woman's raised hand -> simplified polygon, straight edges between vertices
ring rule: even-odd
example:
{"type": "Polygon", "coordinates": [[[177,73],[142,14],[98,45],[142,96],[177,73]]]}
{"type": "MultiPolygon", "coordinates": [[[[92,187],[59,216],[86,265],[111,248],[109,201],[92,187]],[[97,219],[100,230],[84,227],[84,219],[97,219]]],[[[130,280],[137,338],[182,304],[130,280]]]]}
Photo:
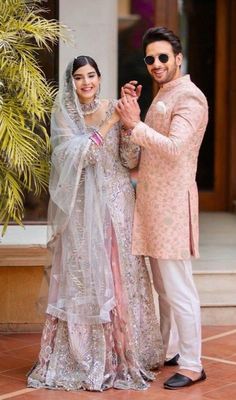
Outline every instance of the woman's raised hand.
{"type": "Polygon", "coordinates": [[[142,89],[142,85],[138,85],[138,81],[134,80],[133,80],[131,81],[130,81],[123,86],[121,90],[121,97],[125,96],[123,95],[129,96],[133,98],[135,97],[137,99],[140,97],[142,89]]]}

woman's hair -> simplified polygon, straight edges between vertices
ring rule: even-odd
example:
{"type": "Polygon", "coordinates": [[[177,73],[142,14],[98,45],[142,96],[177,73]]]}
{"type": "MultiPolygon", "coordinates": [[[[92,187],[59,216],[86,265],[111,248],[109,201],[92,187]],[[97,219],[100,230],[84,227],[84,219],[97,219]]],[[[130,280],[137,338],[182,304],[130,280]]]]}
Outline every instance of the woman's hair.
{"type": "Polygon", "coordinates": [[[101,74],[98,68],[97,64],[94,59],[89,56],[85,56],[81,55],[74,59],[72,70],[72,75],[73,75],[75,71],[79,68],[84,66],[88,64],[94,68],[96,72],[99,77],[101,76],[101,74]]]}
{"type": "Polygon", "coordinates": [[[165,27],[152,27],[154,28],[149,28],[145,33],[142,40],[142,43],[144,55],[146,55],[146,47],[151,43],[158,41],[166,41],[170,43],[172,47],[173,51],[175,55],[182,53],[182,46],[179,38],[172,31],[165,27]]]}

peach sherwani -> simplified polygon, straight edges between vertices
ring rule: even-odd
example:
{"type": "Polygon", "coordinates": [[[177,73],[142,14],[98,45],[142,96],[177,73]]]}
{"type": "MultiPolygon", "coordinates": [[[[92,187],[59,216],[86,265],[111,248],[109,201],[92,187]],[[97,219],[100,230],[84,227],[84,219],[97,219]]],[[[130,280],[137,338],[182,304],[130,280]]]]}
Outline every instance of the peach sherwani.
{"type": "Polygon", "coordinates": [[[188,74],[164,85],[160,89],[149,109],[144,123],[140,121],[132,131],[132,140],[142,147],[137,188],[137,197],[134,220],[133,239],[133,254],[150,256],[159,259],[188,259],[192,255],[198,258],[198,194],[196,182],[196,173],[199,150],[207,124],[208,116],[208,108],[206,99],[203,94],[190,79],[188,74]]]}

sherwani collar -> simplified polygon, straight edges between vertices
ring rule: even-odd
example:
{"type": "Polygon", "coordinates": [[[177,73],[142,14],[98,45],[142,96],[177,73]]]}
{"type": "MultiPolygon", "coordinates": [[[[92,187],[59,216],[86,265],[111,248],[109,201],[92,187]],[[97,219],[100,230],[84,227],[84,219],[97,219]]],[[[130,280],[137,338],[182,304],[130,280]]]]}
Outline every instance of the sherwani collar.
{"type": "Polygon", "coordinates": [[[167,91],[176,87],[180,85],[186,81],[190,81],[190,75],[188,74],[185,75],[180,77],[164,84],[162,85],[164,86],[160,87],[160,90],[165,90],[167,91]]]}

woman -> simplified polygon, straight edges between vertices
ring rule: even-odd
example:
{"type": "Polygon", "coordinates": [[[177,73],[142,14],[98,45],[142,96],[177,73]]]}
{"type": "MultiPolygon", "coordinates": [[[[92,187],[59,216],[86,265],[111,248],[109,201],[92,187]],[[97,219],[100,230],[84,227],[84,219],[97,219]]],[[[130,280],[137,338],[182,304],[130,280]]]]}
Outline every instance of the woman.
{"type": "Polygon", "coordinates": [[[120,125],[113,101],[99,99],[100,73],[96,63],[91,57],[80,56],[67,66],[63,89],[54,106],[51,123],[52,157],[52,166],[49,189],[50,193],[49,215],[51,232],[50,243],[52,250],[52,268],[46,321],[42,337],[39,359],[28,378],[28,386],[72,390],[84,389],[101,391],[111,387],[119,389],[143,389],[149,386],[147,381],[154,378],[149,369],[158,367],[162,362],[162,346],[158,324],[156,320],[150,282],[143,258],[131,256],[131,233],[134,203],[134,193],[130,182],[128,169],[136,166],[139,155],[139,148],[135,145],[131,144],[127,135],[120,135],[120,125]]]}

